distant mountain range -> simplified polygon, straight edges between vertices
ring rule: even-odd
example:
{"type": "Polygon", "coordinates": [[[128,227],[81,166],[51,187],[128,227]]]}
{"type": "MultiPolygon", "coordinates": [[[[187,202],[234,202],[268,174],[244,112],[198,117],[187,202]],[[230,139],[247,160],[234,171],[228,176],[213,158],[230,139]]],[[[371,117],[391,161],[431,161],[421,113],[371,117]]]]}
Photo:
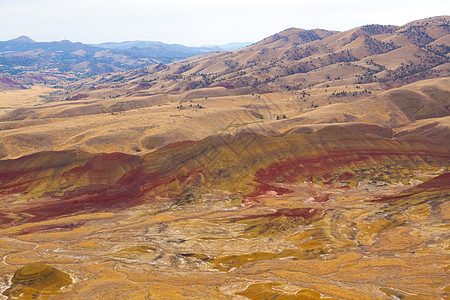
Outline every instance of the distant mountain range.
{"type": "Polygon", "coordinates": [[[197,47],[191,47],[178,44],[167,44],[162,42],[154,41],[142,41],[139,40],[135,41],[113,42],[108,42],[97,44],[90,44],[93,46],[109,49],[129,49],[133,48],[150,49],[154,50],[157,54],[158,51],[165,50],[185,52],[199,51],[201,52],[224,51],[232,51],[238,49],[243,48],[251,44],[250,42],[235,42],[229,43],[222,45],[205,45],[197,47]]]}
{"type": "Polygon", "coordinates": [[[15,82],[14,86],[39,82],[54,82],[62,79],[72,80],[103,73],[124,71],[160,63],[169,63],[182,59],[210,52],[229,50],[249,44],[247,43],[232,43],[221,46],[189,47],[177,44],[166,44],[161,42],[145,41],[131,41],[116,43],[111,42],[93,45],[66,40],[50,42],[37,42],[26,36],[21,36],[15,39],[0,42],[0,84],[6,85],[6,82],[15,82]]]}
{"type": "Polygon", "coordinates": [[[162,42],[156,41],[143,41],[137,40],[135,41],[111,42],[106,42],[98,44],[91,44],[91,46],[99,47],[109,49],[122,49],[122,50],[134,48],[149,49],[153,49],[159,51],[162,49],[167,50],[184,52],[197,51],[202,51],[206,52],[222,50],[217,46],[194,47],[190,47],[178,44],[167,44],[162,42]]]}

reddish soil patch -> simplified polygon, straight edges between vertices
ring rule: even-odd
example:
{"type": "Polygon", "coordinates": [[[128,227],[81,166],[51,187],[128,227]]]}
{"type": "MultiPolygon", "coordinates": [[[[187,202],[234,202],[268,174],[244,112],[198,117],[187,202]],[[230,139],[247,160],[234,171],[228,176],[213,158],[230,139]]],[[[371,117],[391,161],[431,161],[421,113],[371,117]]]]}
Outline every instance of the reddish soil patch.
{"type": "MultiPolygon", "coordinates": [[[[430,157],[437,159],[448,160],[448,155],[440,153],[430,153],[422,151],[398,151],[371,149],[359,149],[355,150],[349,150],[344,153],[341,151],[333,151],[327,154],[311,157],[302,157],[274,163],[265,168],[258,170],[255,175],[254,181],[259,184],[253,193],[246,195],[248,197],[255,197],[264,194],[269,191],[274,190],[279,194],[283,194],[291,192],[290,190],[273,186],[269,183],[295,183],[302,179],[314,182],[314,176],[319,176],[326,180],[332,178],[333,171],[340,167],[347,166],[351,164],[359,164],[364,165],[366,162],[371,163],[380,161],[381,162],[388,157],[395,157],[400,156],[414,161],[417,156],[430,157]]],[[[353,175],[347,171],[339,175],[342,179],[346,178],[350,179],[353,175]]]]}
{"type": "Polygon", "coordinates": [[[119,211],[145,202],[139,197],[141,194],[138,188],[133,186],[121,187],[105,187],[103,188],[90,186],[79,188],[67,195],[65,199],[43,202],[36,206],[26,209],[22,212],[33,216],[23,221],[30,222],[38,222],[74,214],[119,211]]]}
{"type": "Polygon", "coordinates": [[[82,226],[87,222],[84,221],[80,221],[80,222],[64,224],[46,225],[41,225],[32,227],[17,234],[19,235],[23,235],[35,233],[47,232],[51,231],[54,232],[69,231],[82,226]]]}
{"type": "Polygon", "coordinates": [[[290,218],[302,218],[308,221],[310,221],[318,216],[322,216],[325,211],[320,209],[312,208],[284,208],[282,209],[277,209],[277,211],[273,213],[261,215],[256,215],[246,216],[242,218],[243,220],[261,218],[261,217],[268,218],[271,220],[282,216],[290,218]]]}
{"type": "Polygon", "coordinates": [[[15,220],[11,218],[5,213],[0,212],[0,228],[4,227],[3,225],[11,224],[11,223],[15,220]]]}

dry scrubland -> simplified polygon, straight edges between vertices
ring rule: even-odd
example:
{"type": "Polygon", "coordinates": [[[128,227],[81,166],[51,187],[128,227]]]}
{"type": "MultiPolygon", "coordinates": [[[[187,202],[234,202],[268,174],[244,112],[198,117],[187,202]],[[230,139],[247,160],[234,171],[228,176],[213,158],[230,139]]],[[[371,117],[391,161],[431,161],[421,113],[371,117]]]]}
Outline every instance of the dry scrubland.
{"type": "Polygon", "coordinates": [[[0,92],[0,269],[0,288],[4,297],[27,299],[51,297],[57,299],[165,299],[169,298],[240,299],[447,299],[449,295],[448,274],[448,250],[450,129],[449,17],[438,17],[410,23],[402,27],[371,25],[344,32],[289,29],[243,49],[200,56],[166,65],[160,64],[133,71],[95,76],[58,89],[40,88],[0,92]]]}

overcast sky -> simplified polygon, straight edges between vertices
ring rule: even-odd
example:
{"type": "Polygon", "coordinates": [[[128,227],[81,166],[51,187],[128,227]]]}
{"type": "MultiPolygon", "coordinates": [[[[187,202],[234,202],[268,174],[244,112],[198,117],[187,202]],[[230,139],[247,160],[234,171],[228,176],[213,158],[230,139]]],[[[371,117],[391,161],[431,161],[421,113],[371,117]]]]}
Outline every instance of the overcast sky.
{"type": "Polygon", "coordinates": [[[125,0],[0,0],[0,40],[7,40],[22,35],[26,35],[38,41],[50,41],[67,39],[87,43],[133,40],[150,40],[189,45],[222,44],[230,42],[256,42],[265,37],[290,27],[309,29],[318,28],[341,31],[368,24],[386,24],[401,25],[414,20],[434,16],[450,14],[450,1],[438,0],[285,0],[125,0]]]}

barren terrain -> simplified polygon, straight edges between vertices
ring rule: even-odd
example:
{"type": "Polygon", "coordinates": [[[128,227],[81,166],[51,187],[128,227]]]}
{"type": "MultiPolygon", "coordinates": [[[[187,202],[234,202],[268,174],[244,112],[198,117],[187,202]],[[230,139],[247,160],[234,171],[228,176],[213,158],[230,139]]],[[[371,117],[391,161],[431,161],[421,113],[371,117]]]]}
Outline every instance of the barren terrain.
{"type": "Polygon", "coordinates": [[[450,97],[448,17],[434,17],[400,26],[367,25],[347,32],[287,30],[240,50],[209,54],[166,65],[159,65],[132,71],[92,77],[58,89],[45,87],[0,92],[0,293],[5,299],[440,299],[448,299],[449,221],[450,97]]]}

